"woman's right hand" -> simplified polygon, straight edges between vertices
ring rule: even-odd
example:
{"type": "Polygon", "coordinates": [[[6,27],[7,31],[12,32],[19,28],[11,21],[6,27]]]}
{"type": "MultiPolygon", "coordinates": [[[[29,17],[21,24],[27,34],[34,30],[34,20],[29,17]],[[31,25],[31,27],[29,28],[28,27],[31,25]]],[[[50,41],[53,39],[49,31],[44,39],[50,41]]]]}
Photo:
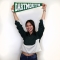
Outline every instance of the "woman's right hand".
{"type": "Polygon", "coordinates": [[[14,11],[14,5],[12,5],[11,10],[13,13],[14,18],[17,22],[19,19],[17,15],[14,11]]]}
{"type": "Polygon", "coordinates": [[[14,11],[14,5],[12,5],[11,10],[13,13],[14,11]]]}

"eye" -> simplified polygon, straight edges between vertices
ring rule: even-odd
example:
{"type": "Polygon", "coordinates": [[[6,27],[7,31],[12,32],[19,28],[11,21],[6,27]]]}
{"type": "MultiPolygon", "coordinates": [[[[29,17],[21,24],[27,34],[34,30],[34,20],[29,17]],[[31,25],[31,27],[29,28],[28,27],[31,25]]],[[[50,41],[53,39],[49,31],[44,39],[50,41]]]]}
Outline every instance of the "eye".
{"type": "Polygon", "coordinates": [[[26,27],[28,27],[27,25],[26,27]]]}
{"type": "Polygon", "coordinates": [[[28,25],[31,26],[33,25],[28,25]]]}

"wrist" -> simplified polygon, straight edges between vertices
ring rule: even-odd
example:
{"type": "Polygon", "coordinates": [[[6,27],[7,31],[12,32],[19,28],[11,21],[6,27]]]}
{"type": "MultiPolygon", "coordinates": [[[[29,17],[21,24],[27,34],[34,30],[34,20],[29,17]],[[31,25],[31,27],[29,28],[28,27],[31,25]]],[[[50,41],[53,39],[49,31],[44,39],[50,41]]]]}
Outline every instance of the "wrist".
{"type": "Polygon", "coordinates": [[[46,12],[46,10],[43,10],[43,12],[46,12]]]}
{"type": "Polygon", "coordinates": [[[10,10],[14,13],[15,13],[14,10],[10,10]]]}

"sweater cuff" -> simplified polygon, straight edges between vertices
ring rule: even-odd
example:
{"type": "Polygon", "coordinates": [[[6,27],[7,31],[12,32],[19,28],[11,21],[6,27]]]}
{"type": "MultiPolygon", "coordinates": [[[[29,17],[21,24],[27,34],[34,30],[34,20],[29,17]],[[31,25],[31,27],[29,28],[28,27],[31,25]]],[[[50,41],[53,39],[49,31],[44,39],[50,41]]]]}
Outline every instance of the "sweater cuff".
{"type": "Polygon", "coordinates": [[[40,22],[42,22],[45,28],[45,20],[41,19],[40,18],[40,22]]]}
{"type": "Polygon", "coordinates": [[[19,21],[15,20],[15,25],[20,24],[21,26],[21,23],[19,21]]]}

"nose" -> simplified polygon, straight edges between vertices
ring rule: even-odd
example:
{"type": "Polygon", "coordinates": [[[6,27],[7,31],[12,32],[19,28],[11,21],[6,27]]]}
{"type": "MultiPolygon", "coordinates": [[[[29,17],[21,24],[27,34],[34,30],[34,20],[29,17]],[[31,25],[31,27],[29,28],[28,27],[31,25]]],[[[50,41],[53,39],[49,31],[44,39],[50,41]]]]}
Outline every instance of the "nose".
{"type": "Polygon", "coordinates": [[[27,27],[30,29],[31,27],[32,26],[27,27]]]}

